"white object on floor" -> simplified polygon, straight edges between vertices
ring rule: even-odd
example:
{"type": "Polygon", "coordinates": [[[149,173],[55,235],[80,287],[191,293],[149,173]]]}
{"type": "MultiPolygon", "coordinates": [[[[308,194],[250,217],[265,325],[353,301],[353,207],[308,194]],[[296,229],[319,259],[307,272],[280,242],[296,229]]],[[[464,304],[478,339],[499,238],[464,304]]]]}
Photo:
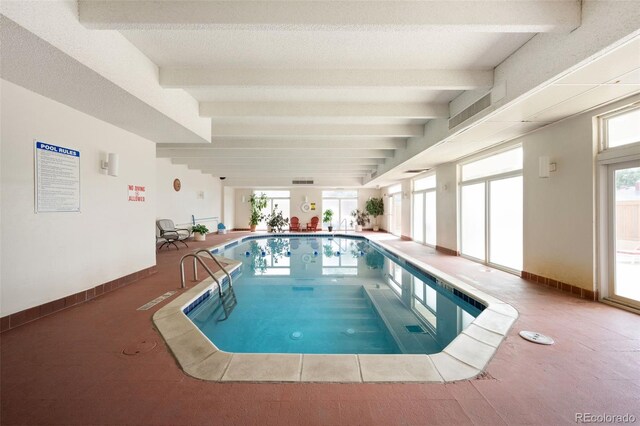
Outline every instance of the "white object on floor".
{"type": "Polygon", "coordinates": [[[554,340],[550,337],[536,332],[530,331],[522,331],[518,334],[526,340],[530,341],[534,343],[545,345],[550,345],[554,344],[554,340]]]}

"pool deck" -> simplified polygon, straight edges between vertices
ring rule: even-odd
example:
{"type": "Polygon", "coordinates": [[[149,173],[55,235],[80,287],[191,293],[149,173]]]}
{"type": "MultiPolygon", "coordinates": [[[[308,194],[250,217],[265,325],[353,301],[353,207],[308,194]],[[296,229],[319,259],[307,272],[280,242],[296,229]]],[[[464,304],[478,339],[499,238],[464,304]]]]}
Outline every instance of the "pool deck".
{"type": "Polygon", "coordinates": [[[598,302],[591,302],[458,257],[435,253],[432,249],[385,234],[375,234],[388,245],[437,268],[514,306],[521,313],[481,378],[449,384],[420,384],[214,383],[191,378],[182,371],[151,322],[152,315],[180,295],[178,258],[196,248],[213,246],[249,233],[232,233],[224,236],[210,235],[205,243],[189,243],[190,247],[158,253],[156,274],[90,301],[0,334],[1,374],[1,424],[237,424],[241,425],[296,424],[384,424],[535,424],[548,425],[575,424],[575,413],[635,415],[640,423],[640,316],[598,302]],[[521,330],[535,330],[554,337],[556,345],[544,346],[528,343],[516,334],[521,330]],[[172,289],[179,292],[145,312],[135,309],[172,289]],[[141,352],[136,355],[124,355],[123,350],[141,352]]]}
{"type": "MultiPolygon", "coordinates": [[[[440,271],[385,244],[381,241],[375,242],[391,255],[398,256],[447,285],[453,287],[486,306],[479,316],[440,352],[431,354],[391,355],[353,354],[349,355],[238,353],[222,351],[185,316],[184,311],[218,288],[216,282],[224,282],[225,274],[221,271],[185,291],[155,313],[153,317],[154,324],[183,370],[193,378],[212,381],[279,382],[331,382],[335,383],[424,382],[439,383],[473,379],[482,374],[517,318],[519,313],[512,306],[452,276],[440,271]]],[[[228,272],[232,274],[242,266],[240,262],[222,257],[222,261],[226,263],[228,272]]],[[[210,252],[221,253],[225,245],[207,248],[210,252]]],[[[240,237],[231,246],[249,239],[240,237]]],[[[304,234],[300,236],[326,236],[327,234],[304,234]]],[[[334,237],[348,236],[342,233],[334,233],[334,237]]],[[[288,234],[272,234],[278,238],[288,234]]]]}

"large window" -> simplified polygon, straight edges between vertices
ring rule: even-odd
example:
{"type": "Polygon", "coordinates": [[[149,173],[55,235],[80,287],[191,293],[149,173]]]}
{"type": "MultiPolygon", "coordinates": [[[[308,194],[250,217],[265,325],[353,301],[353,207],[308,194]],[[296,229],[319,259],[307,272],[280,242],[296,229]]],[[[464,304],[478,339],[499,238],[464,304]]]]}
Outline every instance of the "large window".
{"type": "MultiPolygon", "coordinates": [[[[277,211],[282,211],[283,217],[289,218],[290,214],[290,191],[280,190],[255,190],[254,193],[259,196],[263,193],[267,196],[267,207],[261,211],[265,215],[269,215],[274,209],[277,211]]],[[[266,220],[261,220],[256,229],[261,230],[267,230],[266,220]]]]}
{"type": "Polygon", "coordinates": [[[522,270],[523,242],[523,191],[522,168],[522,147],[517,147],[494,155],[461,165],[460,218],[460,238],[462,255],[516,272],[522,270]]]}
{"type": "Polygon", "coordinates": [[[393,234],[397,236],[401,236],[401,222],[402,200],[401,185],[397,184],[390,187],[388,192],[389,200],[389,209],[390,213],[389,224],[390,228],[389,231],[393,234]]]}
{"type": "Polygon", "coordinates": [[[617,147],[636,143],[640,143],[640,107],[637,106],[624,109],[611,114],[606,115],[602,117],[602,131],[603,129],[602,140],[604,149],[617,147]]]}
{"type": "Polygon", "coordinates": [[[415,241],[427,244],[432,246],[436,246],[436,177],[435,174],[413,181],[414,190],[413,194],[412,237],[415,241]]]}
{"type": "MultiPolygon", "coordinates": [[[[351,229],[355,228],[351,224],[352,219],[351,212],[357,208],[358,202],[358,194],[357,190],[330,190],[322,192],[322,203],[323,213],[328,209],[333,210],[333,218],[331,224],[334,228],[334,230],[345,229],[343,228],[351,229]]],[[[323,226],[327,227],[329,224],[324,223],[323,226]]]]}

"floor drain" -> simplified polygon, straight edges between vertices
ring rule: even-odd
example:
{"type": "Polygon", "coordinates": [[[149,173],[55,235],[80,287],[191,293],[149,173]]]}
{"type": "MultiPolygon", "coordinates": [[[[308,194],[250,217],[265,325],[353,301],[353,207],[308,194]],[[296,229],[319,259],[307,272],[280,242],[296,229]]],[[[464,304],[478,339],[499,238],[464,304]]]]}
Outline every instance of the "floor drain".
{"type": "Polygon", "coordinates": [[[158,344],[154,341],[150,340],[142,340],[144,341],[137,342],[126,346],[122,351],[122,354],[132,356],[137,355],[148,352],[155,348],[158,344]]]}
{"type": "Polygon", "coordinates": [[[545,345],[550,345],[554,344],[554,340],[550,337],[536,332],[530,331],[522,331],[518,334],[524,339],[534,343],[545,345]]]}
{"type": "Polygon", "coordinates": [[[405,325],[405,327],[409,333],[418,334],[424,334],[425,332],[425,330],[419,325],[405,325]]]}
{"type": "Polygon", "coordinates": [[[294,340],[298,340],[302,338],[303,337],[303,333],[299,331],[295,331],[290,334],[290,338],[294,340]]]}

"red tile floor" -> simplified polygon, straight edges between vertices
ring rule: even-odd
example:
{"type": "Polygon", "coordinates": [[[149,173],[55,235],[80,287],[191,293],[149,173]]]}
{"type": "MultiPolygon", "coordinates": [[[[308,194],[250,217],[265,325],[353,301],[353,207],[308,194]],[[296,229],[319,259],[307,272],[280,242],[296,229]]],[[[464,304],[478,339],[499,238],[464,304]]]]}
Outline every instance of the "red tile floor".
{"type": "Polygon", "coordinates": [[[640,316],[547,288],[457,257],[442,255],[415,243],[394,239],[386,242],[451,274],[463,275],[465,280],[514,305],[521,315],[481,379],[450,384],[289,384],[213,383],[196,380],[183,374],[152,325],[151,317],[166,301],[147,311],[136,311],[138,307],[165,292],[179,288],[178,259],[189,250],[240,236],[236,233],[224,236],[209,236],[207,243],[190,243],[190,249],[163,251],[157,255],[158,273],[86,303],[4,332],[1,337],[1,424],[15,424],[220,424],[256,425],[283,424],[325,425],[464,424],[533,424],[548,425],[575,424],[575,413],[610,414],[633,414],[640,424],[640,316]],[[523,329],[540,331],[556,338],[554,346],[541,346],[526,342],[516,334],[523,329]],[[124,355],[122,350],[144,342],[140,347],[153,349],[134,356],[124,355]]]}

